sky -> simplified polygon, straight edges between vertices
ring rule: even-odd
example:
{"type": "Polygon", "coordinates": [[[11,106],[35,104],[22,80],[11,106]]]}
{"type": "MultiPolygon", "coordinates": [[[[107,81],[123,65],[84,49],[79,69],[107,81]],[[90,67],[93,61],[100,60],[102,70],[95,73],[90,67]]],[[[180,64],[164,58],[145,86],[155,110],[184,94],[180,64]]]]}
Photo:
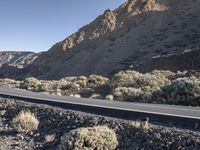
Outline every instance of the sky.
{"type": "Polygon", "coordinates": [[[98,16],[102,14],[108,8],[112,10],[116,8],[127,0],[0,0],[0,51],[32,51],[36,52],[45,51],[49,49],[53,45],[58,42],[64,40],[68,36],[76,31],[83,26],[90,23],[92,21],[98,16]]]}

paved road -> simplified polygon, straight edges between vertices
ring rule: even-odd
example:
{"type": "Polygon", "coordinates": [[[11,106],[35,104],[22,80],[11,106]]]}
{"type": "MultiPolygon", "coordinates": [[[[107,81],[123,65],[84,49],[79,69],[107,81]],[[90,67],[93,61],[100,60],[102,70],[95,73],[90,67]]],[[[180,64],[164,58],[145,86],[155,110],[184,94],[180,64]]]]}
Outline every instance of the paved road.
{"type": "Polygon", "coordinates": [[[169,105],[153,104],[136,103],[126,102],[113,101],[101,100],[93,99],[79,98],[63,96],[54,96],[46,94],[30,92],[28,91],[12,89],[10,88],[0,87],[0,96],[15,98],[27,101],[29,102],[38,103],[48,104],[56,106],[63,107],[62,106],[69,109],[74,109],[74,108],[78,110],[85,111],[87,112],[87,109],[91,112],[95,111],[99,113],[100,111],[105,114],[108,113],[112,113],[107,110],[113,110],[114,116],[116,117],[118,116],[122,118],[124,117],[130,119],[128,118],[146,117],[155,117],[153,118],[160,117],[156,120],[164,120],[171,118],[172,119],[183,121],[183,119],[188,119],[184,121],[189,121],[192,119],[196,122],[200,122],[200,108],[198,107],[193,107],[169,105]]]}

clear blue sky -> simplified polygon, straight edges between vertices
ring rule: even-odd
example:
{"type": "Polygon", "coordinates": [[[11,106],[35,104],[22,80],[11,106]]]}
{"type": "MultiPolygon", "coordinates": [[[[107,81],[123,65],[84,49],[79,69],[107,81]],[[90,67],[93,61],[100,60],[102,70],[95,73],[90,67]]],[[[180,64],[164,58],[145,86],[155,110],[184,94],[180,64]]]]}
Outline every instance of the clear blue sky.
{"type": "Polygon", "coordinates": [[[36,52],[48,50],[51,46],[57,42],[61,41],[69,35],[76,31],[81,27],[89,23],[93,20],[99,15],[103,13],[108,8],[112,9],[116,8],[127,0],[0,0],[0,51],[4,50],[27,51],[34,51],[36,52]]]}

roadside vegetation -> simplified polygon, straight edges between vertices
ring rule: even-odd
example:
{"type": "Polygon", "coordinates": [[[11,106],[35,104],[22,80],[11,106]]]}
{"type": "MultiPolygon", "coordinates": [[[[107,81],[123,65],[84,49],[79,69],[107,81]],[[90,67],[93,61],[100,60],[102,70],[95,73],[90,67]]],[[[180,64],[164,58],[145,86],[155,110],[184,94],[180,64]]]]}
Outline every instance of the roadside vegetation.
{"type": "Polygon", "coordinates": [[[74,149],[85,150],[92,150],[96,149],[103,150],[114,150],[117,148],[118,144],[117,136],[113,130],[108,128],[107,126],[97,126],[95,127],[80,128],[73,130],[72,130],[69,132],[64,134],[61,138],[61,143],[59,146],[58,150],[70,150],[74,149]]]}
{"type": "Polygon", "coordinates": [[[122,101],[137,102],[166,104],[185,105],[200,106],[200,73],[194,71],[174,72],[169,71],[157,70],[145,74],[132,70],[128,70],[126,71],[121,71],[110,78],[105,77],[97,75],[84,76],[74,77],[68,77],[57,80],[50,81],[44,80],[39,80],[33,77],[27,78],[21,81],[16,81],[12,79],[0,79],[0,85],[4,86],[8,86],[36,92],[42,92],[48,94],[64,96],[70,96],[102,99],[122,101]]]}
{"type": "Polygon", "coordinates": [[[39,122],[37,118],[36,118],[34,114],[28,111],[24,112],[26,111],[21,111],[14,119],[13,117],[12,124],[13,128],[17,131],[19,132],[28,133],[32,132],[38,129],[39,122]]]}
{"type": "Polygon", "coordinates": [[[200,141],[199,126],[194,125],[195,128],[185,130],[178,127],[183,123],[176,121],[175,126],[170,121],[169,124],[151,124],[151,118],[146,120],[124,120],[85,113],[78,111],[72,111],[56,107],[49,106],[47,105],[28,103],[18,100],[0,98],[0,118],[1,120],[0,127],[2,134],[0,137],[1,144],[0,149],[4,150],[17,149],[44,149],[67,150],[110,150],[145,149],[168,149],[172,150],[183,149],[200,149],[200,141]]]}

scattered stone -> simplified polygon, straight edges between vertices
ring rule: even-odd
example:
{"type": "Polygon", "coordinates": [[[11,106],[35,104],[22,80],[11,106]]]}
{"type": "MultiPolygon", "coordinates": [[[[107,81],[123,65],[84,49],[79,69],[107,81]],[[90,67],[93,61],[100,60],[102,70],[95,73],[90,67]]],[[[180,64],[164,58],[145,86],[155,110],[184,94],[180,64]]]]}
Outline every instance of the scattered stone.
{"type": "Polygon", "coordinates": [[[53,134],[49,134],[45,135],[45,143],[53,142],[55,140],[56,136],[56,134],[54,132],[53,134]]]}
{"type": "Polygon", "coordinates": [[[1,112],[0,110],[0,118],[2,115],[3,117],[6,112],[6,110],[2,110],[1,112]]]}
{"type": "Polygon", "coordinates": [[[114,96],[110,94],[108,95],[106,95],[106,100],[114,101],[112,100],[114,100],[114,96]]]}
{"type": "MultiPolygon", "coordinates": [[[[116,135],[118,143],[117,149],[121,150],[130,149],[170,149],[175,150],[181,147],[183,149],[200,149],[200,134],[197,129],[192,131],[179,128],[177,125],[176,128],[170,127],[168,125],[150,124],[148,120],[145,122],[136,121],[133,126],[133,121],[129,121],[117,119],[85,113],[76,111],[72,111],[46,105],[33,104],[25,102],[1,98],[0,99],[1,109],[7,111],[4,115],[5,120],[0,123],[0,132],[4,132],[9,134],[9,137],[7,134],[0,136],[0,142],[2,142],[1,149],[3,145],[8,149],[24,149],[28,150],[35,149],[57,149],[62,142],[61,137],[77,129],[79,131],[80,128],[92,128],[99,126],[105,126],[112,130],[116,135]],[[40,122],[36,132],[25,134],[23,133],[17,134],[11,123],[16,114],[23,110],[31,110],[31,112],[35,114],[40,122]],[[24,137],[20,137],[21,134],[24,137]]],[[[90,138],[86,138],[84,145],[92,144],[95,140],[91,141],[90,138]]],[[[75,144],[73,139],[71,139],[71,145],[75,144]]],[[[106,139],[110,136],[106,136],[106,137],[102,139],[106,139]]],[[[89,134],[83,134],[90,137],[89,134]]],[[[99,134],[91,134],[95,136],[99,134]]],[[[73,137],[78,137],[74,135],[73,137]]],[[[101,139],[100,137],[97,141],[101,139]]]]}

